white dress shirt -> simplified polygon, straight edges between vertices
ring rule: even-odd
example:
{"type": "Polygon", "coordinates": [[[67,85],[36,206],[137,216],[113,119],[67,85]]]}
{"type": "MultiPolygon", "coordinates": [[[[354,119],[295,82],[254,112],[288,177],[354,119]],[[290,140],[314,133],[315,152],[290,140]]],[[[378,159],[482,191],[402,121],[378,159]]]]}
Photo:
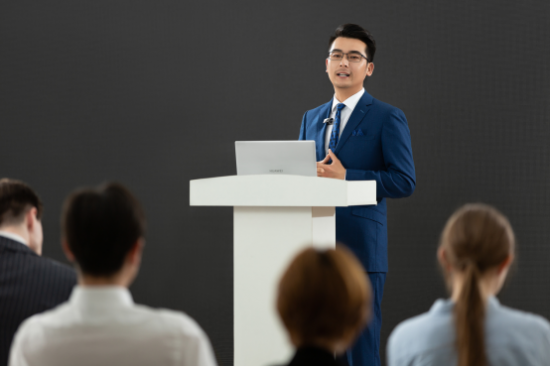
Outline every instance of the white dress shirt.
{"type": "MultiPolygon", "coordinates": [[[[338,103],[344,103],[346,107],[341,110],[340,121],[340,128],[339,135],[340,137],[355,107],[363,95],[365,91],[364,87],[362,90],[351,96],[343,102],[337,100],[336,96],[334,96],[332,106],[330,117],[334,119],[336,114],[337,108],[338,103]]],[[[328,154],[328,149],[333,128],[334,128],[334,123],[333,125],[327,126],[325,140],[325,155],[328,154]]]]}
{"type": "Polygon", "coordinates": [[[131,294],[126,288],[110,286],[86,287],[76,286],[67,302],[54,309],[27,319],[19,328],[14,338],[10,353],[9,365],[215,365],[216,363],[210,343],[206,335],[197,323],[184,313],[161,309],[156,309],[134,304],[131,294]]]}

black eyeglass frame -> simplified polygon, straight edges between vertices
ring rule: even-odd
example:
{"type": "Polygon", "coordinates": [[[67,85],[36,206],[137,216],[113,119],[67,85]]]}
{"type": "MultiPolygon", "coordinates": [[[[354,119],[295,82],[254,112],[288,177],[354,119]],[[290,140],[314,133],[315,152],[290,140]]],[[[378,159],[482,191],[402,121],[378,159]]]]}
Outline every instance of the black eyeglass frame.
{"type": "Polygon", "coordinates": [[[368,64],[369,60],[368,57],[365,56],[360,53],[361,52],[355,51],[351,51],[346,53],[339,50],[332,50],[334,51],[329,51],[328,59],[332,61],[340,61],[338,60],[332,60],[331,58],[331,54],[335,52],[341,53],[342,55],[346,57],[349,62],[351,62],[348,55],[350,54],[362,56],[360,57],[365,58],[368,64]]]}

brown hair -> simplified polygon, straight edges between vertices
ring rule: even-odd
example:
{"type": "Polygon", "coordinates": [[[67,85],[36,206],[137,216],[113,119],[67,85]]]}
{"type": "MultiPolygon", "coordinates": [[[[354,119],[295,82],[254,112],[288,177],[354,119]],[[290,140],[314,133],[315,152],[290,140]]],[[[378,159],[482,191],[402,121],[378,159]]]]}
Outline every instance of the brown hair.
{"type": "Polygon", "coordinates": [[[365,29],[358,25],[349,23],[341,25],[336,29],[334,34],[330,37],[329,42],[329,48],[331,47],[336,38],[341,37],[346,38],[357,39],[365,43],[366,47],[367,61],[369,62],[373,62],[374,56],[376,49],[376,43],[373,37],[368,30],[365,29]]]}
{"type": "Polygon", "coordinates": [[[41,201],[37,194],[26,184],[20,181],[7,178],[2,178],[0,181],[0,225],[7,223],[18,222],[22,220],[22,216],[31,208],[33,207],[37,209],[36,217],[40,221],[43,211],[43,206],[41,201]]]}
{"type": "Polygon", "coordinates": [[[107,183],[96,188],[83,189],[73,192],[65,201],[61,218],[63,235],[81,270],[85,274],[96,276],[110,276],[119,271],[123,265],[125,256],[145,233],[145,217],[141,205],[128,189],[119,183],[107,183]]]}
{"type": "Polygon", "coordinates": [[[336,249],[319,250],[312,248],[308,248],[299,253],[290,264],[281,279],[278,288],[277,309],[284,324],[294,341],[300,346],[313,343],[318,340],[331,341],[340,341],[351,333],[355,336],[362,328],[370,315],[371,309],[371,291],[366,274],[359,262],[350,251],[340,247],[336,249]]]}
{"type": "Polygon", "coordinates": [[[514,234],[510,224],[506,217],[493,207],[482,204],[468,204],[457,210],[447,222],[442,234],[440,246],[444,249],[446,258],[451,266],[464,274],[464,283],[454,309],[457,340],[458,365],[488,365],[485,349],[484,331],[485,305],[479,286],[480,277],[490,269],[494,269],[503,263],[508,257],[514,253],[515,243],[514,234]]]}

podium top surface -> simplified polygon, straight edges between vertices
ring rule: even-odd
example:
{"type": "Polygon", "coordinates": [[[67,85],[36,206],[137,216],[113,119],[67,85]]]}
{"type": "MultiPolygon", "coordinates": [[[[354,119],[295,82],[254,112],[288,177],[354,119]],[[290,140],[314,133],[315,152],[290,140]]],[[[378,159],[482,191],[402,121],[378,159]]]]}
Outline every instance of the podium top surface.
{"type": "Polygon", "coordinates": [[[376,205],[376,181],[348,181],[335,179],[293,175],[254,175],[226,176],[213,178],[190,180],[190,206],[295,206],[318,207],[342,207],[354,205],[376,205]]]}

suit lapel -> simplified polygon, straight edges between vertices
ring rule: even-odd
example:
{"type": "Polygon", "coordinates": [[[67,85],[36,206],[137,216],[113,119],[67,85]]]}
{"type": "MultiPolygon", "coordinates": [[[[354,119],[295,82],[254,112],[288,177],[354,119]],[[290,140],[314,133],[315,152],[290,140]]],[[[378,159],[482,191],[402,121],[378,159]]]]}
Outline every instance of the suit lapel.
{"type": "Polygon", "coordinates": [[[317,161],[321,160],[326,156],[325,148],[326,124],[322,122],[327,118],[330,117],[330,113],[332,104],[332,100],[323,105],[318,117],[318,121],[315,122],[316,130],[315,143],[316,141],[316,149],[317,161]]]}
{"type": "Polygon", "coordinates": [[[366,90],[363,95],[357,104],[348,121],[340,137],[334,153],[337,155],[340,150],[352,133],[361,122],[367,114],[371,106],[373,98],[366,90]]]}

